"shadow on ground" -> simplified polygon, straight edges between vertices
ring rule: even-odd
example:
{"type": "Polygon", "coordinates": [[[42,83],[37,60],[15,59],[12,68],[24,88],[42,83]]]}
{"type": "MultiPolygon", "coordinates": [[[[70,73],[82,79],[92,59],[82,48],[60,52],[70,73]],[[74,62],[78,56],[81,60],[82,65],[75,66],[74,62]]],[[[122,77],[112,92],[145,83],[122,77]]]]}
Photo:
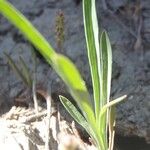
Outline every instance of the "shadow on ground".
{"type": "Polygon", "coordinates": [[[118,148],[118,150],[150,150],[150,144],[147,144],[145,140],[143,138],[135,137],[137,136],[129,137],[125,137],[118,135],[116,135],[116,138],[115,142],[118,148]]]}

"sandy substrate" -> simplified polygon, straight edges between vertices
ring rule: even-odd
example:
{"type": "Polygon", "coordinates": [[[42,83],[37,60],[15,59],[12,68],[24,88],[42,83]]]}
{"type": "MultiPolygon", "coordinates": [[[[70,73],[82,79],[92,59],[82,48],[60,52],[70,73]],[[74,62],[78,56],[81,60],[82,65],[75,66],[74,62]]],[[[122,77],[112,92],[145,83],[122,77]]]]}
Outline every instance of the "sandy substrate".
{"type": "Polygon", "coordinates": [[[80,135],[79,135],[74,122],[72,122],[72,124],[67,123],[66,121],[62,119],[58,112],[51,114],[50,120],[47,116],[47,112],[46,109],[40,108],[39,114],[35,114],[35,110],[32,108],[17,107],[13,106],[9,112],[1,116],[0,121],[0,145],[1,149],[6,150],[14,149],[17,150],[54,150],[60,149],[61,150],[76,150],[77,148],[80,150],[95,149],[94,146],[91,146],[85,143],[81,140],[80,135]]]}

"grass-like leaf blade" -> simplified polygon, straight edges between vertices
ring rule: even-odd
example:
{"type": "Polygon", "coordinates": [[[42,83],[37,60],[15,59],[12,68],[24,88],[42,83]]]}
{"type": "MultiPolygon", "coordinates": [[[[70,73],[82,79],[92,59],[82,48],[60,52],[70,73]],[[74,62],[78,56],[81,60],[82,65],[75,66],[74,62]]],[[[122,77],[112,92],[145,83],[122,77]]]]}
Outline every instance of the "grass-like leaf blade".
{"type": "Polygon", "coordinates": [[[103,104],[104,105],[108,102],[109,102],[110,95],[111,83],[112,66],[112,53],[110,41],[108,36],[106,32],[107,31],[103,31],[101,35],[100,42],[100,49],[102,58],[101,63],[103,70],[102,68],[102,72],[103,76],[102,74],[103,88],[103,99],[101,100],[102,106],[103,108],[103,104]]]}
{"type": "Polygon", "coordinates": [[[100,53],[99,48],[99,31],[98,27],[96,11],[95,4],[95,0],[83,0],[83,14],[84,20],[85,34],[87,46],[87,50],[89,61],[90,68],[92,80],[93,90],[94,97],[95,111],[96,118],[98,118],[98,116],[100,108],[100,102],[102,95],[102,84],[100,81],[102,77],[100,71],[101,70],[99,54],[100,53]]]}
{"type": "MultiPolygon", "coordinates": [[[[123,95],[125,96],[122,96],[116,99],[111,101],[103,106],[103,107],[100,112],[100,118],[102,118],[103,116],[103,114],[104,116],[107,110],[108,109],[114,105],[115,105],[124,100],[127,96],[128,95],[123,95]]],[[[102,119],[100,119],[100,120],[101,120],[102,119]]]]}
{"type": "Polygon", "coordinates": [[[10,66],[16,74],[23,82],[24,84],[28,86],[28,83],[24,75],[20,69],[19,67],[18,69],[18,67],[15,63],[13,59],[6,53],[4,51],[4,54],[6,58],[7,59],[10,66]]]}
{"type": "MultiPolygon", "coordinates": [[[[61,102],[64,106],[66,109],[75,120],[76,122],[80,124],[83,128],[88,129],[89,127],[89,126],[85,118],[84,117],[77,109],[66,97],[60,95],[59,97],[61,102]]],[[[88,131],[89,133],[89,130],[88,131]]]]}
{"type": "MultiPolygon", "coordinates": [[[[103,106],[109,102],[110,95],[111,83],[112,66],[112,54],[111,45],[107,34],[106,31],[103,31],[100,38],[100,55],[99,57],[101,58],[100,63],[102,70],[102,80],[99,82],[102,82],[102,94],[103,92],[102,98],[100,102],[101,106],[101,110],[103,107],[103,106]]],[[[100,126],[100,131],[103,137],[104,143],[107,143],[107,126],[108,120],[107,113],[101,118],[104,120],[99,120],[100,126]]],[[[107,145],[106,146],[107,148],[107,145]]]]}
{"type": "Polygon", "coordinates": [[[96,136],[92,129],[90,125],[86,120],[86,119],[77,109],[66,97],[60,95],[59,97],[61,102],[66,109],[69,113],[74,119],[74,120],[82,126],[92,138],[96,140],[96,136]]]}
{"type": "Polygon", "coordinates": [[[19,58],[20,60],[20,64],[22,68],[22,75],[23,73],[25,80],[26,78],[26,82],[27,82],[29,87],[32,88],[32,80],[31,75],[29,69],[26,64],[24,60],[23,60],[21,56],[19,58]]]}
{"type": "Polygon", "coordinates": [[[82,79],[78,71],[71,61],[66,57],[62,55],[58,54],[53,61],[54,63],[54,67],[56,71],[61,77],[64,81],[68,87],[69,90],[71,94],[76,101],[79,107],[86,118],[88,122],[94,125],[95,123],[95,119],[92,105],[90,100],[90,96],[85,85],[85,83],[82,79]],[[72,71],[67,71],[70,70],[72,71]]]}

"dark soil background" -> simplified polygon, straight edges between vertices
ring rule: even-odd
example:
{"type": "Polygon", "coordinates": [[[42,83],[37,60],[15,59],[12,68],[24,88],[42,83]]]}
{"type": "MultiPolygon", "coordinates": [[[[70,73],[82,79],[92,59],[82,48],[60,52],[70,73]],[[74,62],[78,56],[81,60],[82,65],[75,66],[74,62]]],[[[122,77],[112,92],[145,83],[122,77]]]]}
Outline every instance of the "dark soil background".
{"type": "MultiPolygon", "coordinates": [[[[119,104],[117,110],[117,125],[116,129],[117,135],[116,141],[122,148],[122,150],[146,150],[150,149],[149,142],[150,144],[150,66],[150,0],[134,0],[130,1],[126,0],[97,0],[97,10],[100,26],[107,30],[110,37],[113,51],[113,69],[112,90],[111,97],[116,98],[124,94],[128,95],[127,100],[123,103],[119,104]]],[[[82,5],[80,0],[41,0],[43,1],[35,0],[19,0],[8,0],[23,13],[38,29],[48,40],[57,51],[66,55],[76,64],[87,83],[89,89],[92,94],[92,90],[89,69],[86,52],[86,48],[82,16],[82,5]],[[57,13],[61,10],[63,12],[65,19],[65,40],[61,50],[57,48],[55,36],[55,22],[57,13]]],[[[24,92],[26,88],[21,81],[16,76],[7,63],[6,59],[3,54],[3,52],[7,52],[17,63],[19,56],[22,56],[29,67],[33,70],[33,61],[31,57],[31,45],[5,18],[0,15],[0,95],[0,109],[6,110],[5,107],[11,107],[17,97],[24,92]]],[[[64,85],[58,77],[39,55],[38,56],[38,64],[37,73],[38,85],[43,88],[47,87],[48,82],[51,82],[52,90],[52,94],[67,93],[64,85]]]]}

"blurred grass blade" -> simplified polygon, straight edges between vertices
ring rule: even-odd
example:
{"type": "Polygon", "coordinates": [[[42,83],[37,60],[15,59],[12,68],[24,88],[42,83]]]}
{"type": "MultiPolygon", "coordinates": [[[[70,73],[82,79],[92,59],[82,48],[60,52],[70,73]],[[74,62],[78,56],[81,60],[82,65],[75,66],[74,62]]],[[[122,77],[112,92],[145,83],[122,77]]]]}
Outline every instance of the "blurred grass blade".
{"type": "Polygon", "coordinates": [[[13,70],[17,75],[24,83],[24,84],[28,86],[28,83],[24,75],[21,70],[20,70],[12,59],[8,54],[4,52],[4,54],[7,59],[9,64],[13,70]]]}
{"type": "Polygon", "coordinates": [[[87,50],[89,61],[90,68],[92,80],[93,89],[95,108],[95,114],[97,119],[99,113],[100,107],[100,101],[102,98],[102,84],[100,81],[102,80],[101,71],[100,61],[99,41],[99,31],[98,27],[96,11],[95,4],[95,0],[83,0],[83,14],[84,20],[85,34],[87,46],[87,50]]]}
{"type": "Polygon", "coordinates": [[[22,69],[22,73],[25,79],[26,79],[26,83],[27,82],[29,87],[32,88],[32,80],[31,75],[29,69],[22,58],[23,57],[19,57],[20,61],[20,64],[22,69]]]}
{"type": "Polygon", "coordinates": [[[115,129],[115,123],[116,115],[116,111],[115,113],[116,108],[117,107],[113,106],[109,109],[109,150],[113,150],[114,144],[115,129]]]}
{"type": "Polygon", "coordinates": [[[93,110],[92,105],[90,100],[90,96],[87,90],[85,83],[82,79],[78,71],[72,62],[66,57],[62,55],[58,55],[54,58],[56,59],[52,61],[55,63],[53,64],[56,71],[61,77],[64,81],[68,87],[71,94],[76,101],[79,107],[84,115],[87,119],[87,121],[95,126],[95,119],[93,110]],[[68,71],[69,70],[71,71],[68,71]]]}
{"type": "Polygon", "coordinates": [[[45,39],[33,26],[17,9],[7,1],[5,0],[0,0],[0,12],[10,21],[26,36],[29,40],[29,41],[33,43],[33,44],[42,54],[46,59],[48,59],[55,53],[53,49],[45,39]]]}

